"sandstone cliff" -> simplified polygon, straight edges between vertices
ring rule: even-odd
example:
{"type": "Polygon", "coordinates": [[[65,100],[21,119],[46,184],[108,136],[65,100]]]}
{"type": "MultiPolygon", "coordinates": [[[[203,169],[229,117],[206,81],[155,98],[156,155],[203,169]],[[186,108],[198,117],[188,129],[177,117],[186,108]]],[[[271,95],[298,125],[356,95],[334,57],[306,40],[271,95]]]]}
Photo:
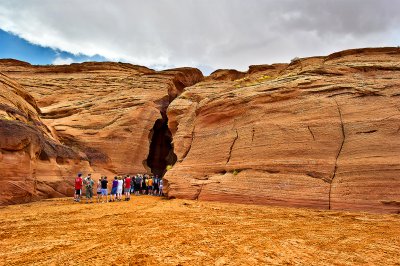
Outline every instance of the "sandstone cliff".
{"type": "Polygon", "coordinates": [[[365,210],[383,212],[400,212],[400,49],[396,48],[347,50],[324,57],[304,58],[287,65],[254,66],[244,75],[229,71],[218,71],[204,81],[186,89],[168,108],[169,125],[173,134],[175,152],[179,162],[164,176],[168,181],[168,195],[172,197],[233,202],[308,207],[326,209],[365,210]]]}
{"type": "MultiPolygon", "coordinates": [[[[63,172],[57,175],[72,181],[78,170],[85,172],[92,172],[96,177],[102,174],[112,175],[117,174],[149,172],[153,171],[162,174],[167,164],[173,164],[176,159],[167,145],[164,149],[156,149],[150,152],[150,146],[154,133],[153,126],[161,124],[161,133],[156,134],[154,143],[164,144],[168,134],[165,112],[168,105],[184,88],[202,80],[203,76],[198,69],[188,68],[182,68],[163,71],[155,71],[144,67],[121,63],[91,63],[73,64],[66,66],[33,66],[27,63],[14,60],[0,60],[0,70],[19,82],[37,101],[36,111],[41,110],[40,116],[48,131],[61,143],[84,154],[90,164],[90,168],[78,165],[67,173],[63,172]]],[[[36,177],[48,180],[55,170],[50,167],[44,167],[41,172],[36,171],[36,177]]],[[[70,164],[64,160],[60,163],[68,166],[70,164]]],[[[14,179],[24,182],[19,175],[14,179]]],[[[72,185],[71,190],[64,194],[72,195],[72,185]]],[[[12,193],[10,189],[6,189],[7,193],[12,193]]],[[[26,164],[31,162],[26,158],[26,164]]],[[[7,170],[7,175],[13,173],[7,170]]],[[[21,164],[21,168],[27,168],[21,164]]]]}
{"type": "Polygon", "coordinates": [[[42,198],[71,195],[73,191],[72,182],[68,178],[74,172],[89,169],[88,161],[84,155],[61,144],[39,117],[39,110],[33,97],[21,86],[0,73],[0,196],[0,205],[14,203],[27,202],[42,198]]]}
{"type": "MultiPolygon", "coordinates": [[[[289,64],[251,65],[246,73],[233,70],[219,70],[204,79],[200,71],[192,68],[156,71],[143,67],[120,63],[85,63],[66,66],[34,66],[14,60],[0,60],[0,70],[21,84],[33,97],[28,96],[14,109],[26,113],[29,105],[30,117],[35,121],[43,121],[32,128],[48,142],[55,143],[64,150],[73,151],[75,155],[61,157],[49,152],[28,154],[27,145],[22,152],[9,152],[9,148],[1,149],[2,155],[9,153],[14,158],[24,153],[24,163],[14,161],[14,165],[25,165],[17,175],[12,164],[0,163],[7,176],[1,180],[14,180],[23,185],[32,180],[71,180],[78,168],[100,174],[151,172],[162,174],[167,164],[175,164],[165,177],[169,197],[232,202],[306,207],[330,209],[363,210],[394,213],[400,211],[400,50],[396,48],[373,48],[342,51],[328,56],[298,59],[289,64]],[[31,175],[22,172],[32,165],[43,165],[31,175]],[[66,171],[54,174],[61,164],[66,171]],[[69,161],[63,157],[73,157],[75,164],[69,161]]],[[[71,193],[53,186],[54,191],[63,195],[71,193]]],[[[15,130],[30,135],[29,128],[15,130]]],[[[11,195],[8,187],[3,194],[11,195]]],[[[2,132],[8,127],[0,126],[2,132]]]]}

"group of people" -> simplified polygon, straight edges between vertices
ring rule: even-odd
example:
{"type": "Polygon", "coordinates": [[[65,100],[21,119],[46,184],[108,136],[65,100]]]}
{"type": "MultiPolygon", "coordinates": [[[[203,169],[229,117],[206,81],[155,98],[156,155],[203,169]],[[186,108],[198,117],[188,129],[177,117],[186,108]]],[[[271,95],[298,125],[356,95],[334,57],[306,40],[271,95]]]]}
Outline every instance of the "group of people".
{"type": "MultiPolygon", "coordinates": [[[[163,196],[163,179],[158,177],[157,175],[153,176],[145,174],[138,174],[134,176],[129,175],[121,176],[115,176],[111,182],[110,180],[111,187],[110,194],[109,191],[109,183],[107,176],[102,176],[97,183],[97,202],[109,202],[122,201],[124,195],[125,195],[124,200],[128,202],[131,198],[131,194],[138,195],[148,195],[163,196]]],[[[90,173],[84,179],[80,172],[75,179],[75,188],[74,201],[79,202],[81,201],[83,187],[85,189],[86,203],[93,203],[93,198],[94,194],[93,191],[95,183],[90,173]]]]}

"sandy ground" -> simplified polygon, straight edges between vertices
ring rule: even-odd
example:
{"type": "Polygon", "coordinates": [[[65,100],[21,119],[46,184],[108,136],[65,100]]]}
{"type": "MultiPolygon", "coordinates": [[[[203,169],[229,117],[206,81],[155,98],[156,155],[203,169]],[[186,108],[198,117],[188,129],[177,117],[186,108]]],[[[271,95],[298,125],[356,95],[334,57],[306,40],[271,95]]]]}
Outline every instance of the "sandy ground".
{"type": "Polygon", "coordinates": [[[183,200],[168,200],[147,196],[138,196],[127,202],[92,204],[73,203],[72,199],[56,199],[21,205],[0,207],[0,265],[178,265],[400,265],[400,215],[378,215],[362,213],[353,213],[259,206],[202,202],[183,200]]]}

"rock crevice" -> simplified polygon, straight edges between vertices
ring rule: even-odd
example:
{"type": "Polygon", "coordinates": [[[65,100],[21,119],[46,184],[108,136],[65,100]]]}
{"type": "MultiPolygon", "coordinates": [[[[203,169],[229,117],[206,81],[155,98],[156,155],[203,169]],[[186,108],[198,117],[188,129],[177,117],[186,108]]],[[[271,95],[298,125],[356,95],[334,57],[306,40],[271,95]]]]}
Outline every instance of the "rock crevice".
{"type": "Polygon", "coordinates": [[[329,191],[329,209],[331,209],[332,201],[332,188],[334,184],[335,178],[337,173],[338,165],[338,161],[339,157],[341,154],[346,138],[345,129],[344,125],[343,120],[342,112],[339,104],[335,98],[334,100],[337,108],[338,114],[338,118],[339,116],[340,122],[341,142],[337,153],[335,159],[334,167],[330,184],[329,191]]]}
{"type": "Polygon", "coordinates": [[[200,195],[203,189],[203,187],[205,183],[202,183],[199,187],[197,194],[195,196],[194,200],[199,200],[200,195]]]}
{"type": "Polygon", "coordinates": [[[310,127],[311,126],[307,126],[308,129],[312,137],[313,141],[315,141],[315,137],[313,132],[310,127]]]}
{"type": "Polygon", "coordinates": [[[183,161],[189,153],[195,140],[195,124],[194,127],[192,131],[190,143],[188,146],[188,147],[180,160],[181,161],[183,161]]]}
{"type": "Polygon", "coordinates": [[[227,165],[230,162],[232,154],[233,149],[235,145],[235,144],[239,137],[238,131],[239,130],[235,129],[235,136],[229,149],[229,152],[228,157],[226,163],[227,165]]]}

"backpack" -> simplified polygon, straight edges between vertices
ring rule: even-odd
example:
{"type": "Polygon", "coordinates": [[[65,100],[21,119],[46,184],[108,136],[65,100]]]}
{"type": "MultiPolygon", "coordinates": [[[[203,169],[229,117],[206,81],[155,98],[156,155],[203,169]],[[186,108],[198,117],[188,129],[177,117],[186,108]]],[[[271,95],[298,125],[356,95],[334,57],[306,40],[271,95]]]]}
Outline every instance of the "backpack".
{"type": "Polygon", "coordinates": [[[86,188],[91,189],[93,186],[94,181],[90,179],[86,178],[85,180],[86,186],[86,188]]]}

